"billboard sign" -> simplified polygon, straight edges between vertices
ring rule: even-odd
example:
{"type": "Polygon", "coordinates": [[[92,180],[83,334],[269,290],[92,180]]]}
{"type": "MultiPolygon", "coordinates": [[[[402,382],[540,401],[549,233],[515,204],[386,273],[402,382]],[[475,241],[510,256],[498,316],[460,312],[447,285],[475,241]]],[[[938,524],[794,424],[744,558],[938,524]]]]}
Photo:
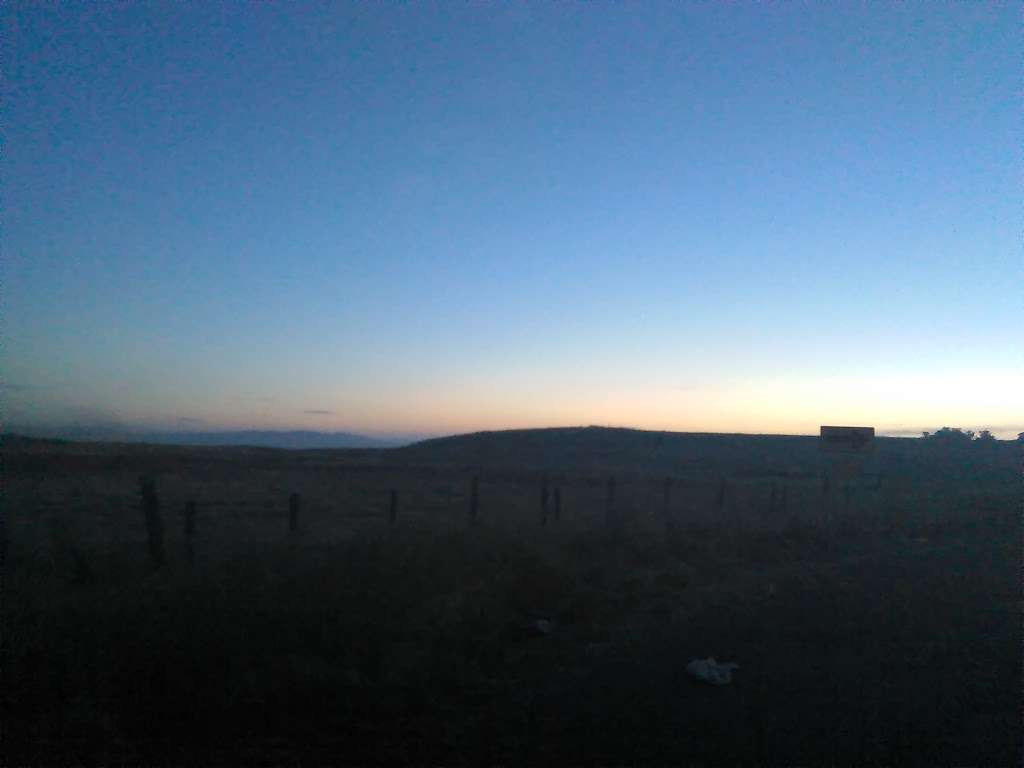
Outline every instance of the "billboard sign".
{"type": "Polygon", "coordinates": [[[831,453],[864,454],[873,450],[875,432],[874,427],[827,426],[820,426],[819,450],[831,453]]]}

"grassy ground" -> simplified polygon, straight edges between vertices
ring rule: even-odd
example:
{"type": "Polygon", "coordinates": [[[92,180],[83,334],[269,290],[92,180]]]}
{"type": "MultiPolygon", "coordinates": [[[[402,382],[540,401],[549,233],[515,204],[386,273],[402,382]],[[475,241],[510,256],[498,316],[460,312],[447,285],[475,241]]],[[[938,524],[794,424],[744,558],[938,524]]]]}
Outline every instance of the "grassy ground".
{"type": "Polygon", "coordinates": [[[61,446],[35,450],[39,460],[9,462],[5,499],[4,627],[5,765],[217,764],[930,765],[1019,765],[1021,758],[1020,495],[1004,461],[977,459],[971,472],[924,471],[912,463],[826,497],[814,473],[732,475],[722,502],[718,474],[694,471],[675,478],[666,509],[663,477],[619,470],[612,516],[607,515],[607,473],[563,468],[548,481],[562,490],[562,519],[540,525],[540,475],[506,466],[481,468],[479,523],[468,524],[469,478],[465,467],[380,460],[376,453],[336,459],[295,454],[180,451],[141,455],[134,448],[77,461],[61,446]],[[158,570],[148,562],[136,483],[139,468],[158,472],[168,563],[158,570]],[[692,682],[684,671],[689,659],[711,655],[740,664],[734,684],[720,689],[692,682]],[[188,565],[180,525],[180,511],[190,497],[200,502],[196,559],[188,565]],[[300,531],[287,533],[286,500],[293,491],[303,495],[300,531]],[[399,490],[398,525],[386,524],[388,490],[399,490]]]}

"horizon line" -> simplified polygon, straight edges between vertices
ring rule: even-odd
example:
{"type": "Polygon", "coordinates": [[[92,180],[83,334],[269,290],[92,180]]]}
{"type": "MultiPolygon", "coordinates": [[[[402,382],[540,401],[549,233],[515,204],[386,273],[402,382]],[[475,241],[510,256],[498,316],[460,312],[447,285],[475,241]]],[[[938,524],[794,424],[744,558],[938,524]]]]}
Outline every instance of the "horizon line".
{"type": "MultiPolygon", "coordinates": [[[[506,427],[449,432],[393,431],[383,432],[352,429],[320,429],[308,428],[214,427],[208,428],[160,427],[91,424],[36,425],[19,423],[8,425],[0,431],[2,435],[57,439],[78,432],[109,433],[113,435],[144,437],[150,435],[161,435],[169,437],[191,435],[229,435],[233,433],[260,433],[274,435],[293,433],[326,436],[342,435],[371,440],[406,440],[411,443],[428,440],[492,433],[579,429],[601,429],[688,435],[730,435],[796,437],[817,437],[820,433],[807,431],[785,432],[658,429],[610,424],[575,424],[525,427],[506,427]]],[[[936,431],[941,428],[917,429],[905,427],[875,427],[876,437],[920,439],[923,433],[936,431]]],[[[991,432],[997,431],[1021,434],[1024,425],[998,427],[984,427],[991,432]]],[[[79,436],[79,440],[102,442],[110,441],[102,437],[79,436]]],[[[977,433],[981,428],[953,427],[977,433]]],[[[997,438],[1013,441],[1015,437],[997,438]]]]}

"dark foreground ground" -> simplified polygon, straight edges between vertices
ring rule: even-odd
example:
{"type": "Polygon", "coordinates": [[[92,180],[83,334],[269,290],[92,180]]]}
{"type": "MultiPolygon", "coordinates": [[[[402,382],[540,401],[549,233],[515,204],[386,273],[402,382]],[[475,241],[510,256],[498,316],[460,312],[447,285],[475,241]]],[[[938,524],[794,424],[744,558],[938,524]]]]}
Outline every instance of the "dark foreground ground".
{"type": "Polygon", "coordinates": [[[542,435],[546,457],[531,464],[530,434],[517,433],[515,449],[501,450],[501,441],[435,450],[314,453],[52,445],[11,441],[5,446],[4,765],[228,765],[868,765],[1016,766],[1021,764],[1020,480],[1014,446],[939,450],[904,441],[879,445],[879,455],[847,484],[834,473],[826,490],[814,444],[749,442],[678,444],[679,460],[650,449],[648,436],[596,435],[604,452],[550,447],[566,435],[542,435]],[[136,481],[140,473],[156,475],[167,560],[159,569],[149,561],[136,481]],[[732,685],[712,688],[687,677],[686,662],[708,655],[740,664],[732,685]],[[194,562],[188,564],[180,512],[189,498],[199,502],[194,562]],[[287,532],[287,495],[303,495],[299,531],[287,532]],[[471,475],[480,475],[478,522],[468,522],[471,475]],[[542,473],[550,465],[547,524],[541,524],[542,473]],[[391,489],[399,500],[395,526],[387,523],[391,489]],[[563,502],[554,519],[554,488],[563,502]]]}

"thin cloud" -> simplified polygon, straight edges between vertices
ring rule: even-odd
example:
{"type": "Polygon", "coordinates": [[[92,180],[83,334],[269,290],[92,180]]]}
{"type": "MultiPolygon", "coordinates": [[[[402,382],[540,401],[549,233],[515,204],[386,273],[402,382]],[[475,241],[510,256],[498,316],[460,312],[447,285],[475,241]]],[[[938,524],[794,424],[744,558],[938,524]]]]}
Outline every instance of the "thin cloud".
{"type": "Polygon", "coordinates": [[[317,415],[333,415],[333,411],[329,410],[321,409],[307,409],[302,412],[306,414],[317,415]]]}
{"type": "Polygon", "coordinates": [[[202,423],[205,419],[194,417],[179,417],[178,421],[181,423],[189,423],[191,424],[196,423],[202,423]]]}
{"type": "Polygon", "coordinates": [[[28,386],[16,384],[6,383],[0,383],[0,390],[14,392],[20,392],[28,390],[30,388],[28,386]]]}

